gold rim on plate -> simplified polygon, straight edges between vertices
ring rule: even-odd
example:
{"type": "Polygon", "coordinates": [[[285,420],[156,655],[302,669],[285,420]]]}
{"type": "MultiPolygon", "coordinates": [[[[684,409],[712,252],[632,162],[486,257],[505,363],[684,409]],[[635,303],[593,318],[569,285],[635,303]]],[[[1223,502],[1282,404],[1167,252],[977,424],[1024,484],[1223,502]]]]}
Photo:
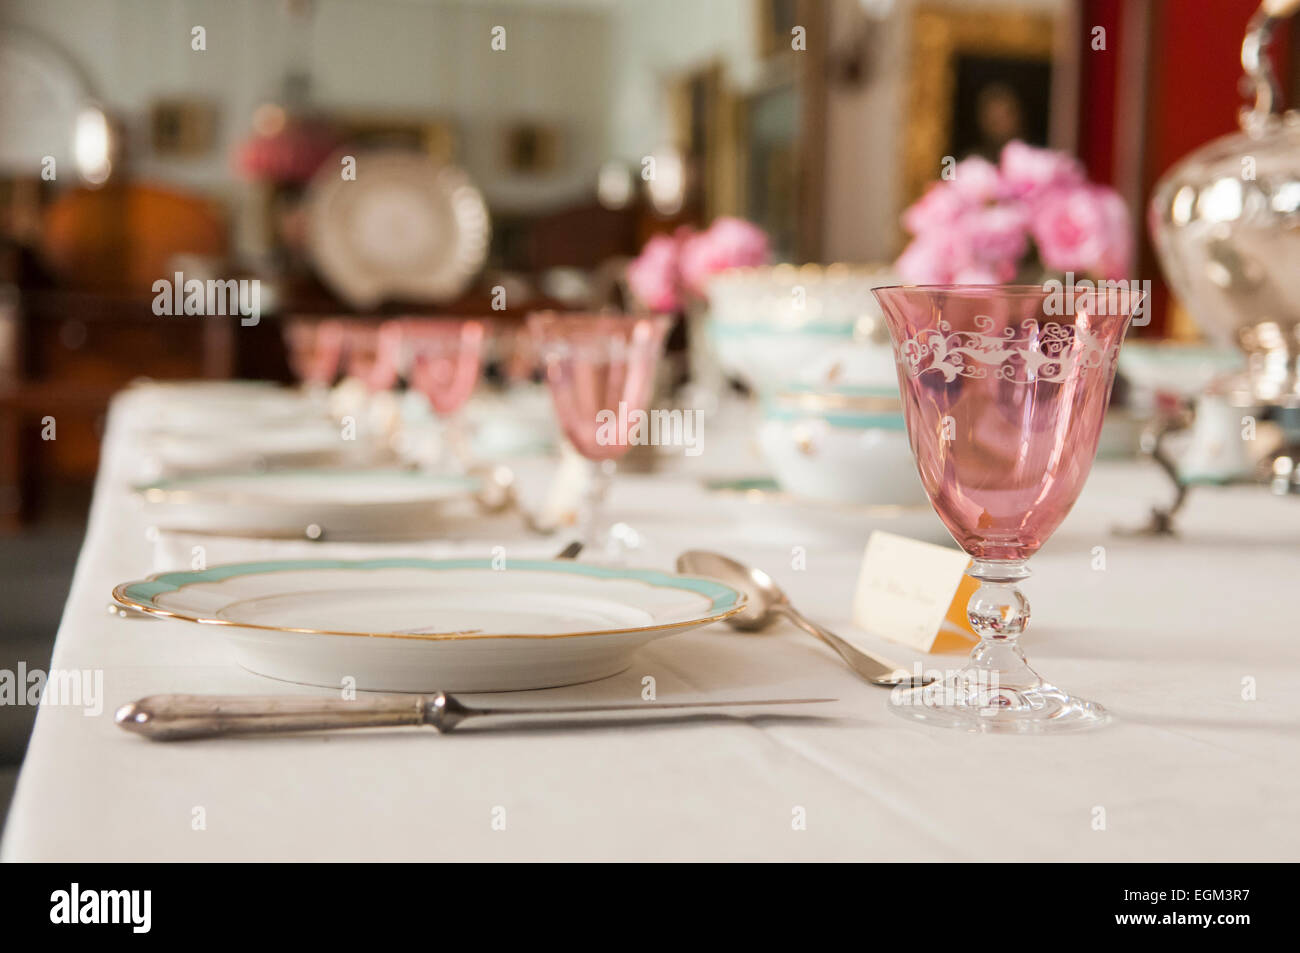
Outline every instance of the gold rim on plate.
{"type": "MultiPolygon", "coordinates": [[[[718,581],[696,576],[682,576],[678,578],[702,581],[727,589],[736,596],[735,604],[725,610],[684,621],[657,625],[551,634],[485,633],[466,631],[443,633],[406,633],[345,631],[270,625],[207,617],[171,611],[128,596],[127,590],[142,583],[154,582],[167,575],[187,574],[184,570],[153,573],[145,579],[122,583],[113,588],[113,598],[118,604],[155,616],[200,624],[300,634],[427,641],[459,641],[505,639],[545,640],[654,632],[703,627],[728,618],[744,610],[749,602],[746,593],[718,581]]],[[[528,560],[522,562],[529,568],[515,571],[548,571],[538,567],[544,564],[552,564],[570,573],[573,567],[584,565],[567,561],[543,560],[528,560]]],[[[624,576],[621,580],[639,583],[658,588],[676,588],[682,591],[690,590],[637,578],[624,576]]],[[[626,570],[647,572],[666,577],[675,575],[656,570],[626,570]]],[[[457,560],[425,560],[425,562],[461,562],[457,560]]],[[[358,565],[349,567],[330,567],[362,569],[366,567],[358,565]]],[[[373,568],[420,568],[382,566],[373,568]]],[[[299,567],[281,571],[302,571],[299,567]]]]}

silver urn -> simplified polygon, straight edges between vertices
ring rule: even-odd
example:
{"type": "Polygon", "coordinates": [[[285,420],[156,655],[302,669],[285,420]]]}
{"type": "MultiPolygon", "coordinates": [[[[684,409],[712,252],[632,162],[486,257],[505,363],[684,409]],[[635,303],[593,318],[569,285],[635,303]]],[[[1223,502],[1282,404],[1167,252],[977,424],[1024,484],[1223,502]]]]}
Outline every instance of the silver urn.
{"type": "Polygon", "coordinates": [[[1164,274],[1177,296],[1206,333],[1218,342],[1236,344],[1246,352],[1248,369],[1236,388],[1241,403],[1278,407],[1300,407],[1300,112],[1281,110],[1278,85],[1266,53],[1276,25],[1300,9],[1300,0],[1265,0],[1248,25],[1241,57],[1255,105],[1241,110],[1241,131],[1212,141],[1179,161],[1157,183],[1149,209],[1149,223],[1164,274]]]}

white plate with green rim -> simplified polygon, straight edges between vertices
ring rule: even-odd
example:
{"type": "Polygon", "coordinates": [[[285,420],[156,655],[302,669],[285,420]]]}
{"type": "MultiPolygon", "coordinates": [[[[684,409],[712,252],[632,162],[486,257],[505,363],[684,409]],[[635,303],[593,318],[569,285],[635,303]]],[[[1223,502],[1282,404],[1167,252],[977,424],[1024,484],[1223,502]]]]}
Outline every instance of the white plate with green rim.
{"type": "Polygon", "coordinates": [[[155,481],[135,488],[152,523],[163,529],[281,538],[376,540],[420,538],[435,535],[451,518],[474,515],[480,481],[475,477],[433,474],[403,469],[338,469],[320,468],[250,472],[208,472],[155,481]]]}
{"type": "Polygon", "coordinates": [[[138,428],[170,433],[189,434],[197,432],[223,434],[232,429],[246,429],[252,426],[286,426],[301,422],[326,420],[328,409],[324,401],[303,392],[260,381],[181,381],[177,382],[153,382],[133,386],[124,397],[134,406],[133,420],[138,428]]]}
{"type": "Polygon", "coordinates": [[[232,423],[220,432],[197,430],[188,432],[148,431],[140,434],[141,448],[167,470],[174,472],[190,472],[241,467],[305,466],[348,461],[360,462],[375,455],[378,446],[364,433],[352,434],[341,425],[324,418],[291,422],[281,421],[266,423],[249,417],[242,425],[232,423]]]}
{"type": "Polygon", "coordinates": [[[241,667],[269,677],[304,684],[378,691],[504,691],[552,687],[609,677],[629,667],[636,649],[654,639],[719,621],[743,609],[745,596],[717,581],[650,570],[595,566],[572,561],[392,558],[354,561],[288,560],[226,565],[195,571],[166,573],[118,586],[112,594],[119,603],[161,616],[221,627],[241,667]]]}

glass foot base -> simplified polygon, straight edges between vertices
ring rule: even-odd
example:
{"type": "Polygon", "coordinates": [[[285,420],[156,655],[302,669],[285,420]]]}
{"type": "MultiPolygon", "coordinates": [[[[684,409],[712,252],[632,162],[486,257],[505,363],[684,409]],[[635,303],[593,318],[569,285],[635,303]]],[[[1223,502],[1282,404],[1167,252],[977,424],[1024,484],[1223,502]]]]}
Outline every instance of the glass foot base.
{"type": "Polygon", "coordinates": [[[624,567],[644,557],[645,541],[637,530],[625,523],[617,522],[606,528],[593,531],[589,529],[580,534],[579,540],[583,543],[577,558],[582,561],[614,567],[624,567]]]}
{"type": "Polygon", "coordinates": [[[1097,703],[1074,697],[1045,682],[1031,688],[1014,689],[1004,688],[972,693],[959,680],[950,680],[919,688],[894,690],[889,705],[898,716],[932,725],[971,732],[1021,734],[1076,731],[1100,727],[1110,722],[1110,715],[1097,703]]]}

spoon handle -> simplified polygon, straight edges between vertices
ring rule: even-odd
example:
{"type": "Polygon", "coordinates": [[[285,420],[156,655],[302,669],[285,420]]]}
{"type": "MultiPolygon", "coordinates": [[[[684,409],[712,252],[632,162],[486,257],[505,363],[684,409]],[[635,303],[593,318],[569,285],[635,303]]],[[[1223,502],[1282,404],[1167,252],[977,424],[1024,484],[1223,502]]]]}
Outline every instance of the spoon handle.
{"type": "Polygon", "coordinates": [[[858,674],[873,684],[888,686],[910,683],[913,679],[911,672],[872,654],[861,651],[828,629],[809,619],[789,604],[779,604],[773,608],[782,614],[790,621],[812,635],[820,639],[836,651],[846,664],[858,674]]]}

